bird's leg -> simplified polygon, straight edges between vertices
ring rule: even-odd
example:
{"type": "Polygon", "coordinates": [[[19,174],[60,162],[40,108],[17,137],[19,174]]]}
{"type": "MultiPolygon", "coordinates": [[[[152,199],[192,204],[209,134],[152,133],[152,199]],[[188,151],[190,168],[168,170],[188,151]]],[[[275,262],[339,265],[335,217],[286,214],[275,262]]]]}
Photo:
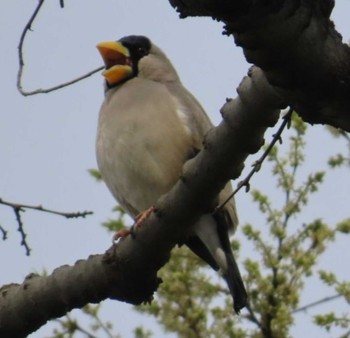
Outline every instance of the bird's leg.
{"type": "Polygon", "coordinates": [[[134,230],[142,226],[142,225],[147,218],[151,215],[155,208],[153,206],[140,213],[136,216],[135,222],[130,229],[122,229],[116,232],[113,237],[113,242],[117,242],[118,240],[126,238],[129,235],[134,235],[134,230]]]}
{"type": "Polygon", "coordinates": [[[112,240],[113,242],[117,242],[118,240],[126,238],[128,235],[132,234],[132,230],[130,229],[124,229],[126,228],[122,229],[116,232],[113,236],[112,240]]]}
{"type": "Polygon", "coordinates": [[[144,222],[152,213],[155,209],[154,206],[151,206],[151,207],[140,213],[136,216],[136,220],[133,226],[133,228],[139,228],[144,222]]]}

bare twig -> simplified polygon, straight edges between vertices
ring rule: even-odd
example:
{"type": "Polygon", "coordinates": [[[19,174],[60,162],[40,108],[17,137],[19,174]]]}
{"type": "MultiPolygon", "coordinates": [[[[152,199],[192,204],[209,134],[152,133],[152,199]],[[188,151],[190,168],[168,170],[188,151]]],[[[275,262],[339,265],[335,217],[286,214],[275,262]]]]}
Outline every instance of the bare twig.
{"type": "Polygon", "coordinates": [[[249,302],[248,305],[246,307],[249,313],[246,317],[247,317],[247,319],[256,324],[259,329],[263,330],[262,325],[256,316],[249,302]]]}
{"type": "Polygon", "coordinates": [[[99,316],[96,316],[95,319],[97,321],[98,325],[100,325],[101,328],[106,334],[109,338],[113,338],[113,334],[110,331],[105,323],[103,323],[99,316]]]}
{"type": "Polygon", "coordinates": [[[24,246],[26,251],[26,255],[29,256],[31,250],[26,240],[26,234],[24,230],[24,226],[22,221],[20,212],[23,211],[20,207],[13,207],[13,210],[15,214],[18,226],[18,230],[21,236],[22,242],[21,240],[21,245],[23,245],[24,246]]]}
{"type": "MultiPolygon", "coordinates": [[[[66,316],[68,320],[69,326],[73,325],[75,329],[75,331],[81,332],[81,333],[85,334],[87,338],[98,338],[98,337],[84,329],[84,328],[80,326],[76,320],[71,318],[70,314],[66,314],[66,316]]],[[[64,328],[64,325],[63,326],[64,328]]]]}
{"type": "Polygon", "coordinates": [[[104,66],[95,69],[79,77],[67,82],[60,84],[59,85],[44,89],[37,89],[33,91],[25,91],[21,88],[19,88],[20,93],[24,96],[28,96],[32,95],[49,93],[56,90],[63,88],[78,82],[104,69],[104,66]]]}
{"type": "Polygon", "coordinates": [[[92,215],[93,213],[92,211],[74,212],[63,212],[50,209],[46,208],[41,205],[35,205],[37,206],[32,205],[22,204],[6,201],[4,199],[0,198],[0,204],[2,204],[10,207],[19,209],[20,212],[24,211],[24,209],[29,209],[58,215],[69,219],[70,218],[77,218],[81,217],[84,218],[89,215],[92,215]]]}
{"type": "Polygon", "coordinates": [[[327,302],[337,299],[342,297],[342,295],[338,294],[335,295],[326,297],[319,300],[303,306],[299,308],[298,308],[291,313],[305,312],[309,309],[311,308],[327,302]]]}
{"type": "MultiPolygon", "coordinates": [[[[27,257],[29,256],[31,250],[26,240],[26,234],[24,230],[24,227],[21,216],[21,212],[25,212],[27,208],[28,209],[44,212],[61,216],[68,218],[72,218],[85,217],[94,213],[90,211],[76,212],[62,212],[50,209],[45,208],[40,205],[35,206],[31,205],[22,204],[6,201],[0,198],[0,204],[8,206],[12,208],[15,214],[16,219],[18,226],[18,230],[21,235],[21,243],[25,248],[27,257]]],[[[0,230],[3,234],[3,240],[7,239],[7,233],[0,225],[0,230]]]]}
{"type": "Polygon", "coordinates": [[[58,333],[63,336],[64,335],[71,336],[77,331],[82,333],[88,338],[97,338],[97,337],[80,326],[75,319],[71,319],[69,315],[67,314],[66,313],[67,320],[58,319],[54,320],[59,323],[62,327],[64,331],[58,333]]]}
{"type": "Polygon", "coordinates": [[[23,71],[24,64],[23,53],[23,46],[24,42],[27,32],[31,30],[31,26],[33,22],[40,10],[44,2],[44,0],[39,0],[38,4],[28,22],[25,26],[20,38],[20,41],[18,46],[18,50],[19,68],[17,76],[17,87],[21,94],[24,95],[21,84],[22,75],[23,71]]]}
{"type": "Polygon", "coordinates": [[[248,192],[250,188],[250,180],[255,173],[259,171],[265,159],[268,155],[273,147],[277,142],[281,142],[281,135],[286,126],[290,123],[290,119],[294,108],[290,107],[287,113],[283,118],[283,122],[277,131],[273,136],[273,140],[272,141],[259,159],[252,164],[253,168],[245,178],[237,184],[237,187],[230,195],[221,205],[217,206],[213,213],[214,214],[219,211],[223,209],[223,208],[228,202],[242,187],[246,186],[246,192],[248,192]]]}
{"type": "Polygon", "coordinates": [[[7,239],[7,232],[0,224],[0,231],[2,234],[2,239],[5,240],[7,239]]]}
{"type": "MultiPolygon", "coordinates": [[[[296,309],[291,312],[294,314],[300,312],[305,312],[309,309],[328,302],[342,297],[342,295],[338,294],[335,295],[326,297],[314,302],[308,304],[296,309]]],[[[249,313],[247,317],[250,321],[254,323],[261,329],[263,329],[261,324],[258,319],[255,315],[249,303],[246,307],[249,313]]]]}
{"type": "MultiPolygon", "coordinates": [[[[23,89],[22,84],[23,71],[24,67],[23,47],[27,32],[32,30],[31,27],[41,8],[45,0],[39,0],[38,4],[28,22],[25,26],[20,38],[20,41],[18,47],[18,51],[19,67],[17,75],[17,88],[20,93],[24,96],[28,96],[37,94],[48,93],[68,86],[78,82],[84,79],[89,77],[97,72],[105,68],[103,66],[95,69],[79,77],[72,80],[49,88],[43,89],[38,89],[31,91],[27,91],[23,89]]],[[[61,7],[65,4],[60,0],[61,7]]]]}

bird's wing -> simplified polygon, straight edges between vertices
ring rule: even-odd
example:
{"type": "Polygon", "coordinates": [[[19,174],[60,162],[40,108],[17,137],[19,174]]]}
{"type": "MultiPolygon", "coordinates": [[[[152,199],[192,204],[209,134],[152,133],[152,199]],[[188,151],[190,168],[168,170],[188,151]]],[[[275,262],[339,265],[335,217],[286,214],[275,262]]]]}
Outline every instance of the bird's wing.
{"type": "MultiPolygon", "coordinates": [[[[191,129],[192,140],[191,138],[193,148],[200,150],[204,146],[202,145],[204,136],[213,125],[201,105],[193,95],[183,87],[179,81],[174,83],[166,84],[170,92],[176,97],[179,102],[179,105],[183,107],[183,113],[187,116],[189,128],[191,129]]],[[[238,224],[238,218],[234,200],[232,197],[227,203],[224,208],[229,215],[230,227],[230,231],[234,231],[238,224]]],[[[233,190],[230,181],[220,193],[218,199],[219,204],[223,203],[231,194],[233,190]]]]}
{"type": "Polygon", "coordinates": [[[199,102],[197,100],[190,92],[186,90],[180,82],[171,82],[173,83],[166,84],[169,91],[177,100],[179,105],[186,116],[188,125],[191,131],[193,147],[200,150],[203,146],[202,145],[203,139],[208,130],[213,127],[212,123],[199,102]]]}

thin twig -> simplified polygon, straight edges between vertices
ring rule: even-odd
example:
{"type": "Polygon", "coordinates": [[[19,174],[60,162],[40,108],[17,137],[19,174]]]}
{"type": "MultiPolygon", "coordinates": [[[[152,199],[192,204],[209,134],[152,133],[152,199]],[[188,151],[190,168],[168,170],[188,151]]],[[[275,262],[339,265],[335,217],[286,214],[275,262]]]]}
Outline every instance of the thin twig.
{"type": "MultiPolygon", "coordinates": [[[[69,315],[67,313],[66,316],[67,320],[57,319],[56,318],[55,322],[58,322],[64,330],[58,333],[63,336],[65,336],[66,335],[70,337],[77,331],[78,331],[84,334],[88,338],[99,338],[81,327],[76,321],[76,320],[71,319],[69,315]]],[[[59,331],[59,328],[54,330],[59,331]]]]}
{"type": "Polygon", "coordinates": [[[101,328],[106,334],[109,338],[113,338],[113,335],[108,328],[102,321],[99,317],[100,316],[96,316],[95,319],[97,321],[98,325],[100,325],[101,328]]]}
{"type": "Polygon", "coordinates": [[[15,214],[18,226],[18,230],[21,236],[22,242],[21,240],[21,245],[23,245],[24,246],[26,251],[26,255],[29,256],[31,250],[26,240],[26,234],[24,230],[24,226],[22,221],[20,212],[23,211],[20,207],[13,207],[13,210],[15,214]]]}
{"type": "MultiPolygon", "coordinates": [[[[22,85],[22,81],[24,66],[23,47],[27,32],[32,30],[31,27],[41,8],[45,0],[39,0],[38,4],[28,22],[25,26],[20,38],[20,41],[18,47],[18,51],[19,67],[17,75],[17,88],[20,93],[24,96],[28,96],[38,94],[48,93],[68,86],[78,82],[100,71],[105,68],[103,66],[95,69],[79,77],[72,80],[49,88],[43,89],[38,89],[31,91],[27,91],[23,89],[22,85]]],[[[61,7],[64,1],[60,1],[61,7]]]]}
{"type": "Polygon", "coordinates": [[[84,334],[89,338],[98,338],[98,337],[91,333],[86,330],[79,325],[75,319],[72,319],[70,315],[68,314],[66,314],[66,316],[68,320],[68,324],[71,325],[70,323],[72,323],[74,326],[76,331],[78,331],[84,334]]]}
{"type": "Polygon", "coordinates": [[[7,239],[7,232],[0,224],[0,231],[2,234],[2,239],[5,240],[7,239]]]}
{"type": "Polygon", "coordinates": [[[291,313],[305,312],[309,309],[311,308],[327,302],[337,299],[342,297],[342,295],[338,294],[335,295],[326,297],[317,301],[311,303],[303,306],[299,308],[298,308],[291,313]]]}
{"type": "MultiPolygon", "coordinates": [[[[15,214],[16,219],[18,226],[18,230],[21,236],[21,243],[25,248],[27,257],[29,256],[31,250],[27,242],[26,238],[26,234],[24,230],[24,225],[21,217],[21,213],[26,211],[28,209],[44,212],[61,216],[68,218],[76,218],[81,217],[85,218],[85,217],[94,213],[90,211],[78,212],[62,212],[50,209],[45,208],[41,205],[36,206],[16,203],[12,202],[6,201],[0,198],[0,204],[8,206],[12,208],[15,214]]],[[[3,240],[7,239],[7,233],[0,225],[0,230],[3,234],[3,240]]]]}
{"type": "Polygon", "coordinates": [[[24,209],[29,209],[54,214],[65,217],[66,218],[77,218],[81,217],[84,218],[89,215],[92,215],[93,213],[92,211],[74,212],[63,212],[51,209],[46,208],[41,205],[35,205],[37,206],[32,205],[22,204],[6,201],[1,198],[0,199],[0,204],[6,205],[15,209],[16,208],[20,210],[18,211],[24,211],[24,209]]]}
{"type": "Polygon", "coordinates": [[[17,76],[17,87],[20,92],[24,95],[21,84],[22,75],[23,71],[24,64],[23,53],[23,46],[24,42],[27,32],[31,30],[31,26],[40,10],[44,2],[44,0],[39,0],[38,4],[28,22],[25,26],[20,38],[20,41],[18,46],[18,50],[19,68],[17,76]]]}
{"type": "Polygon", "coordinates": [[[287,113],[283,118],[283,121],[277,132],[273,135],[273,139],[272,141],[262,155],[258,160],[253,163],[253,168],[245,178],[237,184],[237,187],[221,205],[217,206],[213,212],[214,214],[222,210],[224,207],[235,195],[242,187],[246,186],[246,192],[248,192],[250,188],[250,180],[255,173],[259,171],[265,159],[268,155],[273,147],[277,142],[277,141],[281,142],[281,135],[285,127],[290,123],[290,119],[294,108],[290,107],[287,113]]]}
{"type": "Polygon", "coordinates": [[[84,79],[89,77],[94,74],[104,69],[106,67],[102,66],[100,67],[95,69],[79,77],[67,82],[60,84],[59,85],[44,89],[37,89],[32,91],[28,91],[28,92],[21,89],[19,89],[22,95],[24,96],[28,96],[32,95],[49,93],[56,90],[63,88],[78,82],[84,79]]]}
{"type": "Polygon", "coordinates": [[[249,314],[247,317],[251,322],[255,323],[258,327],[258,328],[262,330],[262,325],[256,316],[250,304],[248,302],[248,306],[247,304],[246,309],[248,310],[249,314]]]}

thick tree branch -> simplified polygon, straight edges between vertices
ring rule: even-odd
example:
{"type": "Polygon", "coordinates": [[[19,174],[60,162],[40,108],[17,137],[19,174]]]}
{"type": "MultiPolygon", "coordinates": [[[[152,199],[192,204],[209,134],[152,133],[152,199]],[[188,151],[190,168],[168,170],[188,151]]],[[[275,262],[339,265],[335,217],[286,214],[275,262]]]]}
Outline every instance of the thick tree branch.
{"type": "Polygon", "coordinates": [[[60,317],[74,308],[79,308],[89,303],[99,302],[108,297],[137,304],[150,297],[159,284],[157,278],[149,281],[145,278],[141,278],[141,282],[134,284],[137,279],[128,277],[127,257],[121,255],[119,259],[115,256],[113,262],[108,261],[101,255],[94,255],[85,260],[78,261],[74,266],[63,266],[57,269],[48,277],[39,276],[35,274],[28,275],[22,285],[12,284],[3,286],[0,290],[0,337],[9,337],[13,338],[24,337],[36,330],[50,319],[60,317]]]}
{"type": "Polygon", "coordinates": [[[236,44],[242,47],[247,60],[261,68],[269,82],[278,90],[288,104],[294,107],[298,114],[306,121],[313,123],[329,124],[350,132],[350,47],[342,42],[342,37],[335,29],[329,17],[334,4],[333,0],[306,1],[286,0],[267,1],[263,0],[242,0],[238,1],[218,0],[168,0],[184,16],[210,16],[223,22],[227,33],[234,36],[236,44]]]}
{"type": "Polygon", "coordinates": [[[264,141],[263,136],[267,128],[275,124],[279,115],[279,108],[284,105],[279,96],[268,84],[260,68],[253,68],[238,88],[239,97],[226,103],[222,109],[223,120],[220,125],[210,131],[204,141],[205,147],[196,157],[186,163],[181,178],[171,191],[157,202],[155,206],[156,210],[135,233],[110,248],[104,256],[100,255],[91,257],[87,260],[77,262],[74,267],[60,267],[49,277],[29,276],[22,285],[10,285],[3,288],[0,293],[0,336],[22,337],[46,323],[47,320],[59,317],[67,311],[92,302],[98,302],[106,298],[110,298],[135,304],[150,300],[159,283],[156,272],[167,262],[171,250],[177,243],[181,243],[189,230],[189,226],[205,211],[212,208],[215,198],[229,178],[237,178],[244,166],[244,161],[248,155],[259,150],[264,141]]]}

